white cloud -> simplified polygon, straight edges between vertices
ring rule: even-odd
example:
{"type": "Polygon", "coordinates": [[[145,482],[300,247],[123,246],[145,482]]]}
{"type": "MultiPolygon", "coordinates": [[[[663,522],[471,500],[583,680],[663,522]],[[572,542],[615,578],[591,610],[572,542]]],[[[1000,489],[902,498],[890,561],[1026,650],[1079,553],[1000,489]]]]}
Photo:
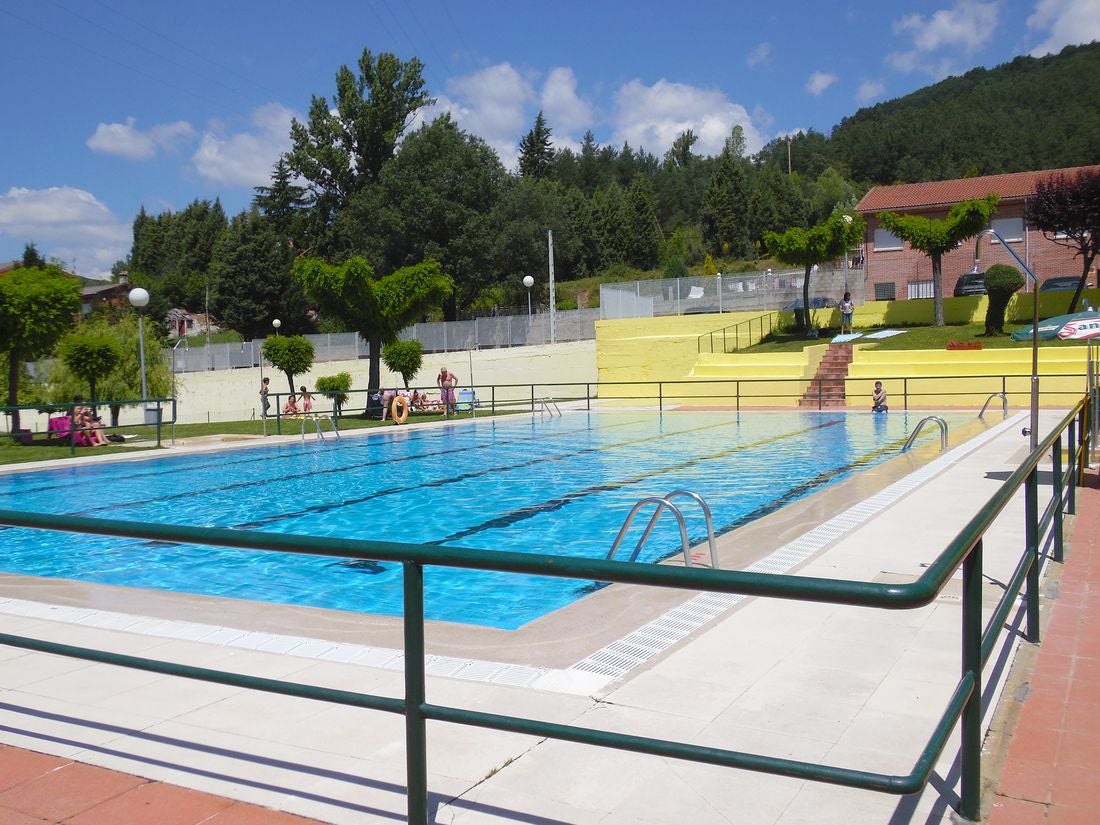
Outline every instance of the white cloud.
{"type": "Polygon", "coordinates": [[[558,67],[553,69],[544,81],[540,95],[540,105],[548,124],[552,131],[552,141],[557,149],[568,145],[575,149],[580,145],[574,137],[591,127],[593,119],[593,108],[590,102],[578,95],[576,78],[571,68],[558,67]]]}
{"type": "Polygon", "coordinates": [[[156,125],[145,133],[135,127],[136,119],[128,116],[125,123],[99,123],[94,133],[86,140],[86,145],[94,151],[123,157],[136,160],[145,160],[154,157],[159,150],[174,151],[180,142],[191,138],[194,134],[194,129],[185,121],[156,125]]]}
{"type": "Polygon", "coordinates": [[[19,243],[34,242],[44,258],[57,258],[74,267],[78,273],[91,277],[109,277],[111,265],[128,254],[131,241],[131,227],[117,218],[106,206],[87,191],[66,186],[34,190],[14,186],[0,197],[0,232],[10,236],[19,243]]]}
{"type": "Polygon", "coordinates": [[[1068,45],[1089,43],[1100,39],[1100,0],[1038,0],[1035,11],[1027,20],[1028,28],[1046,34],[1046,39],[1030,53],[1036,57],[1056,52],[1068,45]]]}
{"type": "Polygon", "coordinates": [[[976,0],[957,0],[953,7],[936,11],[927,17],[917,14],[906,15],[895,21],[893,27],[895,34],[911,38],[913,48],[888,54],[886,60],[891,67],[902,72],[922,71],[935,77],[940,77],[950,73],[953,57],[973,53],[983,46],[994,36],[998,22],[999,5],[997,1],[983,2],[976,0]],[[951,55],[937,57],[933,53],[946,49],[951,55]]]}
{"type": "Polygon", "coordinates": [[[882,96],[885,90],[885,84],[880,81],[863,81],[858,88],[855,98],[859,104],[864,105],[882,96]]]}
{"type": "Polygon", "coordinates": [[[251,115],[252,130],[230,133],[218,122],[211,123],[203,134],[199,146],[192,157],[195,170],[210,183],[250,187],[260,186],[269,183],[272,169],[279,156],[290,148],[289,130],[295,112],[279,104],[270,103],[257,108],[251,115]]]}
{"type": "Polygon", "coordinates": [[[644,148],[658,156],[663,156],[677,136],[689,128],[700,138],[693,149],[697,154],[712,155],[721,151],[734,126],[740,124],[744,131],[747,153],[759,151],[764,142],[744,107],[729,100],[722,91],[703,89],[662,79],[649,87],[638,80],[629,81],[616,93],[615,118],[616,142],[629,141],[632,146],[644,148]]]}
{"type": "Polygon", "coordinates": [[[772,48],[770,43],[766,42],[762,42],[751,49],[746,56],[746,62],[748,66],[754,68],[758,65],[765,63],[769,60],[772,48]]]}
{"type": "Polygon", "coordinates": [[[819,71],[815,71],[810,77],[805,87],[807,92],[814,96],[819,96],[839,79],[836,75],[819,71]]]}
{"type": "Polygon", "coordinates": [[[447,84],[451,97],[439,95],[437,105],[423,114],[426,122],[445,111],[449,112],[461,128],[482,138],[494,149],[505,166],[514,169],[518,162],[518,142],[521,136],[529,130],[534,121],[534,113],[529,111],[528,104],[536,99],[532,83],[507,62],[491,66],[472,74],[452,79],[447,84]]]}

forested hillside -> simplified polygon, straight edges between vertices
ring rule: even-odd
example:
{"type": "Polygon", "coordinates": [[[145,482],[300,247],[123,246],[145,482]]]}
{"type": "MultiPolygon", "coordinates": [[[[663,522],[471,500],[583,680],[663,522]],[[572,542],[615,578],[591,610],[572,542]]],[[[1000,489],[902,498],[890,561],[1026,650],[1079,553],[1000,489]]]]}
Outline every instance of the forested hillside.
{"type": "Polygon", "coordinates": [[[317,320],[291,271],[296,258],[310,256],[337,263],[362,255],[377,278],[433,258],[454,281],[454,292],[438,313],[451,318],[527,306],[523,275],[535,276],[534,300],[546,301],[547,230],[554,230],[556,278],[627,277],[643,272],[677,274],[755,268],[765,233],[818,224],[839,208],[850,208],[869,185],[1100,163],[1100,43],[1039,59],[1021,58],[991,70],[979,69],[856,113],[838,124],[829,137],[817,132],[775,139],[755,155],[747,154],[742,129],[734,126],[719,156],[697,155],[695,134],[686,130],[659,154],[629,146],[600,145],[589,132],[578,151],[556,148],[552,125],[540,114],[520,142],[519,168],[509,172],[486,141],[465,131],[446,114],[409,132],[406,127],[431,100],[419,60],[365,52],[356,67],[340,67],[332,97],[314,96],[307,119],[292,126],[292,148],[275,165],[269,185],[258,188],[250,209],[230,218],[217,202],[196,201],[182,211],[136,216],[131,258],[118,264],[154,295],[149,312],[159,314],[174,305],[201,312],[208,298],[213,317],[245,334],[262,334],[278,316],[286,332],[310,332],[317,320]]]}
{"type": "MultiPolygon", "coordinates": [[[[793,170],[812,173],[832,164],[863,186],[925,181],[1100,163],[1100,43],[1065,48],[1060,54],[1039,58],[1021,57],[993,69],[976,68],[959,77],[952,77],[901,98],[863,109],[838,123],[827,140],[819,134],[801,135],[792,140],[793,170]]],[[[774,141],[761,155],[786,163],[786,141],[774,141]]]]}

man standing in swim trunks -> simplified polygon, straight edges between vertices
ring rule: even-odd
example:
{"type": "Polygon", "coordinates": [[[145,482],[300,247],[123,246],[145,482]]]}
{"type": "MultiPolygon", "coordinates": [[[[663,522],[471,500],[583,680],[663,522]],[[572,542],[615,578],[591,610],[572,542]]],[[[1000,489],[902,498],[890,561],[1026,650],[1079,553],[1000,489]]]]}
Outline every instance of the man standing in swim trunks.
{"type": "Polygon", "coordinates": [[[441,401],[445,417],[451,413],[456,411],[456,401],[455,388],[457,385],[457,380],[456,376],[448,371],[446,367],[442,367],[437,378],[437,384],[440,388],[441,392],[441,401]]]}

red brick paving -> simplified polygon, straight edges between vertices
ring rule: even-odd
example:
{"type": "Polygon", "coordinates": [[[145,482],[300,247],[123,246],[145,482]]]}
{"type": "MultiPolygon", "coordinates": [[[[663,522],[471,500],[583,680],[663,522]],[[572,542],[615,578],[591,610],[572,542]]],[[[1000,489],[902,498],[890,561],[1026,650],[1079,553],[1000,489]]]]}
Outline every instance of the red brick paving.
{"type": "Polygon", "coordinates": [[[1100,821],[1100,619],[1100,484],[1095,473],[1088,473],[1086,487],[1078,491],[1077,514],[1070,537],[1070,549],[1048,623],[1039,648],[1037,662],[989,812],[988,825],[1094,825],[1100,821]]]}
{"type": "Polygon", "coordinates": [[[315,821],[220,797],[51,756],[0,744],[0,825],[110,825],[152,823],[159,825],[308,825],[315,821]]]}

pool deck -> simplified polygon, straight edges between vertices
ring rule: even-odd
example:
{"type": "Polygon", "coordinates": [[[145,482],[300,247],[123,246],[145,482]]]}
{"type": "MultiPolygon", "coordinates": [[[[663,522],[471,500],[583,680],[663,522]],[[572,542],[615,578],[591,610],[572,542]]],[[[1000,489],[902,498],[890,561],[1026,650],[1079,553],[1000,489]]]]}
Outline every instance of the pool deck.
{"type": "MultiPolygon", "coordinates": [[[[537,624],[521,644],[494,633],[431,625],[428,701],[884,772],[907,773],[954,686],[959,670],[959,585],[954,580],[930,606],[904,613],[748,598],[720,604],[693,629],[631,659],[628,653],[647,626],[660,636],[683,601],[702,611],[690,594],[645,599],[637,590],[595,594],[567,614],[537,624]]],[[[401,717],[126,670],[0,646],[0,823],[295,823],[294,815],[330,823],[403,822],[405,817],[404,729],[401,717]]],[[[929,787],[917,797],[896,797],[772,776],[440,723],[428,723],[429,785],[435,823],[638,823],[951,823],[958,788],[957,737],[952,736],[929,787]]],[[[1091,621],[1100,603],[1090,586],[1100,579],[1100,489],[1092,472],[1071,525],[1066,565],[1049,564],[1042,609],[1048,639],[1036,647],[1009,633],[989,664],[984,810],[994,824],[1093,821],[1076,815],[1096,801],[1097,656],[1100,637],[1091,621]]],[[[396,697],[404,692],[399,654],[392,658],[393,625],[266,607],[247,617],[247,602],[218,608],[212,600],[148,596],[145,610],[111,588],[4,577],[0,585],[0,630],[11,633],[396,697]]],[[[724,538],[719,553],[725,566],[796,571],[803,575],[891,582],[914,579],[1027,453],[1019,413],[938,457],[894,466],[724,538]]],[[[988,612],[1023,543],[1022,505],[1014,503],[986,536],[984,588],[988,612]]]]}

